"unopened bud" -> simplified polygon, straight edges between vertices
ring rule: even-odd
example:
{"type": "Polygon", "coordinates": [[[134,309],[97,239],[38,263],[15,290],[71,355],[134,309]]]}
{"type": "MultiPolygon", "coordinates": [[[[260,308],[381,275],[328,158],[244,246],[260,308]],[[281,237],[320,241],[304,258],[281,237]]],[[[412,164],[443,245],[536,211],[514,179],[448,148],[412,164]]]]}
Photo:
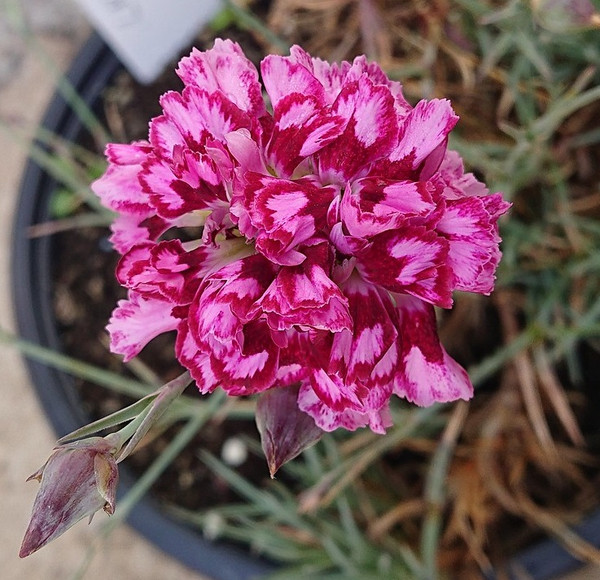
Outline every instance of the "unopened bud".
{"type": "Polygon", "coordinates": [[[114,446],[104,438],[94,437],[57,447],[44,466],[27,479],[37,479],[41,484],[35,499],[29,524],[19,554],[22,558],[27,556],[59,536],[76,523],[87,516],[91,517],[101,509],[110,514],[114,512],[118,479],[118,469],[113,454],[114,446]]]}
{"type": "Polygon", "coordinates": [[[534,0],[533,4],[534,14],[540,25],[545,28],[553,32],[562,33],[582,29],[600,27],[600,14],[596,12],[594,4],[589,0],[534,0]]]}
{"type": "Polygon", "coordinates": [[[256,415],[256,423],[260,434],[262,447],[269,467],[270,474],[272,478],[280,467],[294,458],[321,438],[323,432],[315,423],[313,418],[299,409],[297,402],[299,386],[291,386],[270,389],[261,394],[257,402],[256,415]]]}

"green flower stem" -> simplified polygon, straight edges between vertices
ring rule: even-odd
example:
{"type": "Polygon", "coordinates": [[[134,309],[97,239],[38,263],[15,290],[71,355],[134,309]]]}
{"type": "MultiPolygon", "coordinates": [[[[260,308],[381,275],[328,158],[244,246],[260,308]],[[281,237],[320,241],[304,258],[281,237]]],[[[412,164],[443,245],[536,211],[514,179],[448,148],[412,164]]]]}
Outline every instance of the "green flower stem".
{"type": "MultiPolygon", "coordinates": [[[[60,445],[91,436],[109,428],[119,425],[128,421],[132,421],[142,414],[146,412],[155,398],[156,394],[151,394],[137,401],[131,405],[121,409],[107,416],[79,428],[60,438],[57,442],[60,445]]],[[[117,437],[125,437],[128,433],[124,433],[117,437]]],[[[117,446],[120,450],[122,444],[117,446]]],[[[127,440],[124,438],[121,441],[127,440]]]]}
{"type": "MultiPolygon", "coordinates": [[[[156,383],[131,379],[116,373],[102,369],[51,349],[20,338],[0,327],[0,343],[4,343],[17,349],[28,358],[104,387],[116,393],[122,394],[137,399],[141,399],[152,394],[160,385],[156,383]]],[[[186,420],[202,410],[208,403],[195,397],[182,396],[179,400],[175,401],[172,407],[172,413],[177,419],[186,420]]],[[[237,401],[235,405],[227,408],[226,416],[231,418],[248,419],[254,419],[255,401],[237,401]]],[[[112,425],[103,425],[99,429],[112,425]]]]}
{"type": "Polygon", "coordinates": [[[111,534],[117,527],[123,523],[135,505],[149,490],[164,471],[194,437],[202,426],[215,415],[226,397],[224,390],[220,389],[211,395],[207,405],[198,409],[196,414],[190,418],[178,433],[138,480],[125,497],[118,503],[116,512],[104,525],[101,530],[97,541],[92,543],[88,550],[84,561],[72,580],[79,580],[83,579],[87,568],[91,562],[99,547],[99,543],[111,534]]]}
{"type": "Polygon", "coordinates": [[[135,419],[125,427],[119,431],[124,440],[130,439],[125,448],[117,454],[117,458],[118,462],[123,461],[135,448],[152,427],[192,381],[193,380],[188,370],[178,377],[167,383],[156,392],[156,396],[150,405],[135,419]]]}

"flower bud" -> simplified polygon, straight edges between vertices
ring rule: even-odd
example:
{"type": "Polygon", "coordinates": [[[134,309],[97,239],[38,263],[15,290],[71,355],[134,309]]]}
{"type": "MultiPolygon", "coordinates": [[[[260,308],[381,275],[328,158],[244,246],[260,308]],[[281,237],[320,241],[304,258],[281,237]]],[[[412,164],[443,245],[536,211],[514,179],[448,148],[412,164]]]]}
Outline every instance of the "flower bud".
{"type": "Polygon", "coordinates": [[[118,470],[114,456],[115,446],[104,438],[93,437],[57,447],[44,465],[26,480],[37,479],[41,483],[33,506],[31,518],[18,556],[23,558],[34,552],[64,532],[86,516],[90,516],[90,521],[95,512],[102,509],[110,515],[114,512],[118,479],[118,470]]]}
{"type": "Polygon", "coordinates": [[[262,447],[269,467],[270,474],[272,478],[280,467],[294,458],[321,438],[323,432],[315,423],[314,419],[299,409],[297,405],[299,385],[271,389],[261,394],[257,402],[256,417],[256,423],[260,434],[262,447]]]}
{"type": "Polygon", "coordinates": [[[552,32],[559,33],[571,32],[583,29],[600,27],[600,14],[596,12],[594,4],[589,0],[537,0],[533,3],[534,13],[540,25],[552,32]]]}

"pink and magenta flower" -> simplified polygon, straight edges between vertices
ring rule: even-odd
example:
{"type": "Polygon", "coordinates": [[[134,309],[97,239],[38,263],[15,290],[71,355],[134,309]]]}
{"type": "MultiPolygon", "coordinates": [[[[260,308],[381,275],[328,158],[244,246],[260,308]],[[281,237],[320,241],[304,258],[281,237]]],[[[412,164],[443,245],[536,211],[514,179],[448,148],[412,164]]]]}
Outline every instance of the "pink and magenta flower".
{"type": "Polygon", "coordinates": [[[108,325],[113,350],[131,360],[158,334],[176,330],[176,357],[191,373],[202,394],[221,388],[231,395],[245,396],[277,388],[293,388],[299,409],[311,416],[321,430],[369,428],[381,434],[390,424],[389,401],[394,394],[422,406],[472,397],[473,388],[465,370],[446,353],[437,336],[435,307],[451,308],[454,290],[490,294],[500,256],[497,220],[510,206],[499,193],[491,194],[471,173],[465,173],[460,155],[447,149],[448,136],[458,120],[447,100],[422,100],[413,107],[403,97],[400,85],[363,57],[333,65],[312,57],[296,45],[288,57],[272,55],[261,61],[260,74],[235,42],[220,39],[206,52],[195,50],[180,62],[177,72],[185,85],[181,92],[168,92],[160,99],[163,114],[151,120],[148,141],[107,146],[108,170],[93,186],[104,204],[119,214],[112,227],[114,247],[122,254],[116,277],[128,290],[128,298],[119,302],[108,325]]]}

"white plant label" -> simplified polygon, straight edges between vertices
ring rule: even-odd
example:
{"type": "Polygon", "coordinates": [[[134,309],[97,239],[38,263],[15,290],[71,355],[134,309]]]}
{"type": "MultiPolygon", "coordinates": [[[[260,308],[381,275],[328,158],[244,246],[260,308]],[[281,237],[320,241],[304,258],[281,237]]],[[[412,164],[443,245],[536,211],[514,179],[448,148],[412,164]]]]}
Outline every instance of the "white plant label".
{"type": "Polygon", "coordinates": [[[190,43],[194,35],[217,14],[222,7],[222,0],[77,0],[90,21],[136,79],[145,84],[152,82],[163,70],[169,61],[176,57],[185,46],[190,43]]]}

